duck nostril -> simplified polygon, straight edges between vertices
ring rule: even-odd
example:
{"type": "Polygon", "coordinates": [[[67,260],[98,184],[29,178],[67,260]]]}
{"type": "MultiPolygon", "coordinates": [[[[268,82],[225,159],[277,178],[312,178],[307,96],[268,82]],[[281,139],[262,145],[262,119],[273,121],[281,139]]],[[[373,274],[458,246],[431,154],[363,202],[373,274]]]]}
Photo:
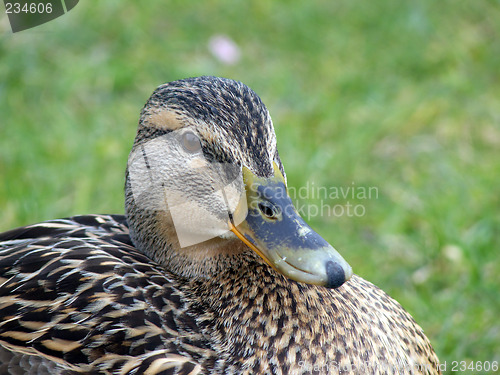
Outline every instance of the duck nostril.
{"type": "Polygon", "coordinates": [[[269,219],[275,220],[277,219],[278,211],[276,207],[270,203],[268,202],[259,202],[258,206],[261,213],[269,219]]]}

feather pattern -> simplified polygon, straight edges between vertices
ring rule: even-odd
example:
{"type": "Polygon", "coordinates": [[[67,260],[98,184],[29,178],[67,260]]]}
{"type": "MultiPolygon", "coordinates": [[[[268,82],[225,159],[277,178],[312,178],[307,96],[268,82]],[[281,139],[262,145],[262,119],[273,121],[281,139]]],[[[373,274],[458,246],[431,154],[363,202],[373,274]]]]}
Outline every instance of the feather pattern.
{"type": "Polygon", "coordinates": [[[171,368],[196,370],[199,366],[191,360],[210,356],[211,351],[206,340],[198,331],[196,312],[197,308],[186,304],[182,293],[160,268],[135,249],[130,241],[124,216],[87,216],[51,221],[4,233],[1,238],[0,257],[1,286],[0,307],[2,318],[0,325],[0,339],[4,345],[30,355],[41,355],[57,363],[71,364],[70,369],[88,371],[95,368],[110,372],[122,367],[131,373],[142,373],[150,366],[158,370],[171,368]],[[189,350],[196,345],[197,351],[189,350]]]}
{"type": "MultiPolygon", "coordinates": [[[[220,239],[194,246],[191,253],[182,252],[172,239],[166,214],[137,207],[127,173],[126,196],[127,215],[87,215],[49,221],[16,229],[0,234],[0,374],[100,374],[104,375],[119,374],[308,374],[312,373],[373,374],[438,374],[438,359],[423,331],[399,304],[377,287],[356,275],[336,290],[292,281],[275,271],[237,239],[220,239]]],[[[241,83],[212,77],[201,77],[159,86],[143,109],[134,148],[184,126],[194,128],[200,136],[205,156],[248,166],[256,175],[267,176],[274,161],[285,174],[277,153],[274,132],[268,112],[256,94],[241,83]]]]}
{"type": "MultiPolygon", "coordinates": [[[[241,275],[222,275],[221,279],[205,283],[192,283],[172,275],[137,251],[130,241],[125,217],[114,215],[87,215],[61,220],[54,220],[6,232],[1,236],[0,259],[1,290],[0,301],[0,342],[13,353],[9,360],[18,364],[20,356],[32,358],[47,367],[61,369],[62,373],[142,374],[251,373],[310,373],[315,368],[322,372],[329,366],[356,369],[366,365],[367,373],[435,373],[437,358],[421,329],[400,305],[375,286],[356,276],[336,291],[292,282],[276,274],[256,258],[248,258],[241,275]]],[[[4,349],[0,354],[4,365],[7,353],[4,349]]]]}

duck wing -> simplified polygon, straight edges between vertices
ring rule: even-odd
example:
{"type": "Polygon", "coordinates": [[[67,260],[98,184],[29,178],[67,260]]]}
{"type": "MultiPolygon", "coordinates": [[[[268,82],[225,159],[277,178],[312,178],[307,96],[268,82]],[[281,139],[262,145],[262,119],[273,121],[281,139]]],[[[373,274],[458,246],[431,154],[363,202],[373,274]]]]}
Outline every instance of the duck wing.
{"type": "Polygon", "coordinates": [[[82,373],[105,374],[119,373],[178,374],[198,374],[201,370],[201,363],[214,356],[196,314],[204,309],[198,302],[186,297],[186,293],[168,273],[137,250],[131,242],[125,217],[118,215],[86,215],[50,221],[16,229],[0,234],[0,347],[0,369],[2,374],[33,373],[61,374],[82,373]]]}

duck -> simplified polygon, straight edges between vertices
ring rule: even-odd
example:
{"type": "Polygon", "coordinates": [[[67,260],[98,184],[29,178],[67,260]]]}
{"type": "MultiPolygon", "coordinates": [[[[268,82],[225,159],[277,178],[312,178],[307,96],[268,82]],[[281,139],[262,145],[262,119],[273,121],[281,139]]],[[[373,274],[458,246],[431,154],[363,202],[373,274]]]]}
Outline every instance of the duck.
{"type": "Polygon", "coordinates": [[[128,159],[125,181],[125,215],[84,215],[47,221],[0,233],[0,373],[5,374],[334,374],[439,374],[439,360],[421,327],[401,305],[376,286],[355,274],[345,259],[298,215],[288,192],[285,170],[278,154],[276,136],[270,114],[258,95],[245,84],[231,79],[206,76],[179,80],[161,85],[153,93],[141,111],[137,133],[128,159]]]}

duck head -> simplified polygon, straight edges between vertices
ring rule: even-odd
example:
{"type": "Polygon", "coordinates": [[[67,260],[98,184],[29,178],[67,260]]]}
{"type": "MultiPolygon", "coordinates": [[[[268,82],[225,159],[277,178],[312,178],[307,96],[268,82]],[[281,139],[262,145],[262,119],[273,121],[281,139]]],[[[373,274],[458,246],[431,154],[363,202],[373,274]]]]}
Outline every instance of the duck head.
{"type": "Polygon", "coordinates": [[[269,113],[259,97],[244,84],[232,80],[213,77],[198,77],[167,83],[156,89],[142,110],[137,135],[128,161],[126,183],[126,212],[132,240],[137,248],[174,274],[188,278],[211,278],[228,268],[237,269],[242,258],[253,252],[279,273],[295,281],[335,288],[343,284],[352,274],[351,267],[333,247],[309,227],[296,211],[287,191],[285,172],[277,151],[275,134],[269,113]]]}

